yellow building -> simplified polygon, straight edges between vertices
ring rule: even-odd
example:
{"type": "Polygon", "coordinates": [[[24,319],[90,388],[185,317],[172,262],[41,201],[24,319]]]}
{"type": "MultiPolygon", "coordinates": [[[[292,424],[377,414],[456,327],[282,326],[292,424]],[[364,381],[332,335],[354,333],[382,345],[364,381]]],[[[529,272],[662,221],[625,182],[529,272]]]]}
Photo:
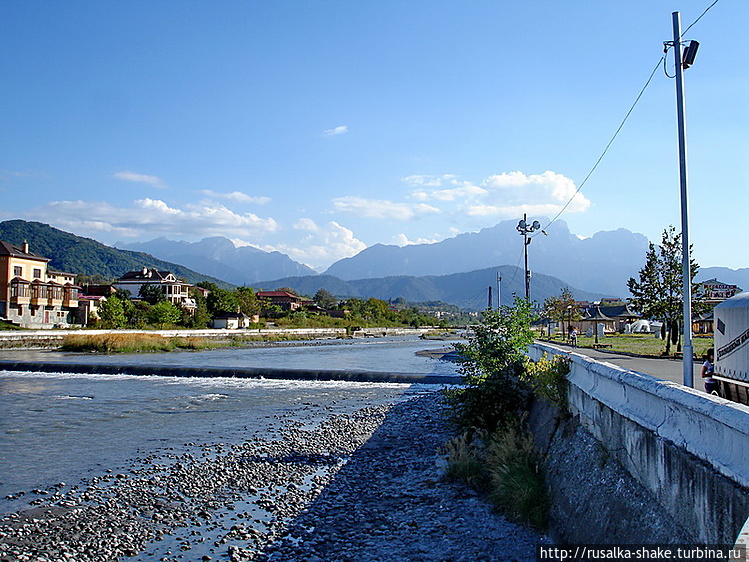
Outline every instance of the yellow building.
{"type": "Polygon", "coordinates": [[[26,242],[20,247],[0,240],[0,319],[28,328],[50,328],[74,323],[78,306],[78,288],[75,284],[75,274],[57,271],[47,267],[50,259],[31,253],[26,242]]]}

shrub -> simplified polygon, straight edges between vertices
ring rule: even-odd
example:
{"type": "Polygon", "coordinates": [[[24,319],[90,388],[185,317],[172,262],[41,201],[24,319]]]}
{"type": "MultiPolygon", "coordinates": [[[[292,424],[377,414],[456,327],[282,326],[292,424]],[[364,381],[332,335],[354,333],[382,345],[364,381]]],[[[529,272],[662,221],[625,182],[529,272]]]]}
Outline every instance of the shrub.
{"type": "Polygon", "coordinates": [[[521,380],[529,385],[535,395],[556,404],[559,409],[566,410],[568,384],[567,377],[570,371],[569,359],[562,356],[556,356],[550,359],[545,353],[538,362],[527,361],[524,372],[521,376],[521,380]]]}
{"type": "Polygon", "coordinates": [[[546,527],[550,502],[543,473],[533,439],[532,435],[525,425],[520,422],[507,424],[492,434],[487,449],[487,462],[490,481],[490,499],[504,515],[513,520],[526,522],[542,532],[546,527]]]}
{"type": "Polygon", "coordinates": [[[466,431],[447,442],[442,449],[442,454],[446,457],[447,465],[445,476],[449,479],[459,480],[464,482],[470,487],[478,491],[487,490],[489,483],[489,477],[485,457],[485,452],[481,436],[486,436],[486,432],[478,432],[466,431]]]}
{"type": "Polygon", "coordinates": [[[500,424],[517,416],[527,404],[529,393],[521,384],[520,378],[524,371],[526,359],[525,352],[533,340],[533,333],[530,328],[530,307],[525,300],[516,297],[514,308],[504,307],[499,311],[486,311],[482,324],[475,327],[468,343],[456,345],[459,356],[460,370],[465,384],[461,387],[446,389],[445,394],[447,402],[452,408],[452,418],[462,429],[481,428],[491,432],[500,424]]]}

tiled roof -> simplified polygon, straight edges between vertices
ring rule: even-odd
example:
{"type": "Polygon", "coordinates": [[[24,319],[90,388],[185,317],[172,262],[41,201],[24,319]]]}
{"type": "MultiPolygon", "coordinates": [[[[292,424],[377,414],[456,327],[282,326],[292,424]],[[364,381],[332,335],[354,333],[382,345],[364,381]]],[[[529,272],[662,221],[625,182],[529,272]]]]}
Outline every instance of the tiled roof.
{"type": "Polygon", "coordinates": [[[169,276],[172,272],[168,271],[160,271],[154,268],[148,268],[144,270],[132,271],[123,274],[119,279],[120,281],[127,280],[143,280],[147,279],[156,280],[162,280],[169,276]]]}
{"type": "Polygon", "coordinates": [[[22,247],[17,246],[4,241],[0,241],[0,255],[19,257],[41,261],[48,262],[51,260],[31,252],[24,252],[22,247]]]}
{"type": "Polygon", "coordinates": [[[260,291],[256,293],[257,297],[262,298],[289,298],[297,300],[301,300],[303,298],[284,291],[260,291]]]}

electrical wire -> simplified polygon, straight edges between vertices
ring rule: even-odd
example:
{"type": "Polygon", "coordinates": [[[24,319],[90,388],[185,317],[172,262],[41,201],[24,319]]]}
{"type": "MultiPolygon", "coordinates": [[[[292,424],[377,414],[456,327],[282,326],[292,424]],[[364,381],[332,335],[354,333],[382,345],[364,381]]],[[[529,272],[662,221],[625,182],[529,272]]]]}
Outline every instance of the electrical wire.
{"type": "MultiPolygon", "coordinates": [[[[670,78],[675,78],[668,74],[666,66],[666,55],[664,54],[655,66],[648,79],[635,100],[616,131],[600,156],[575,192],[557,214],[541,231],[531,235],[531,238],[535,237],[554,223],[565,211],[580,191],[596,169],[606,154],[641,98],[645,90],[651,82],[654,75],[659,66],[663,64],[664,73],[670,78]]],[[[681,37],[683,38],[686,33],[713,7],[717,4],[719,0],[714,0],[703,12],[699,17],[682,32],[681,37]]]]}
{"type": "Polygon", "coordinates": [[[512,276],[509,282],[509,286],[512,286],[517,275],[517,274],[520,270],[520,263],[523,258],[524,252],[521,252],[520,254],[516,265],[512,276]]]}
{"type": "Polygon", "coordinates": [[[591,169],[572,196],[552,220],[542,229],[531,235],[531,239],[540,234],[550,226],[561,216],[581,190],[601,162],[633,111],[645,92],[657,70],[665,59],[663,55],[653,69],[649,77],[639,93],[637,97],[602,153],[591,169]]]}
{"type": "Polygon", "coordinates": [[[711,5],[707,7],[699,17],[682,32],[680,39],[682,39],[691,28],[714,6],[718,3],[719,0],[715,0],[711,5]]]}
{"type": "MultiPolygon", "coordinates": [[[[703,11],[703,13],[682,32],[679,41],[681,42],[688,31],[713,7],[717,4],[719,0],[714,0],[714,2],[703,11]]],[[[676,77],[668,74],[666,66],[666,61],[668,50],[674,46],[672,41],[664,43],[665,47],[664,52],[667,55],[664,55],[664,62],[663,67],[664,73],[667,77],[671,79],[676,77]]]]}

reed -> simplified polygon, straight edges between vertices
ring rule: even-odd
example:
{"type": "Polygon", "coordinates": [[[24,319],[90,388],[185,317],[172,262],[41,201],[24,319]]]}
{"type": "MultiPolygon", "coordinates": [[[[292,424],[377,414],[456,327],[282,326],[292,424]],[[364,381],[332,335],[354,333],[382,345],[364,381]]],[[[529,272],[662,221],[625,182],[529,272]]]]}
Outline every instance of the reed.
{"type": "Polygon", "coordinates": [[[513,520],[525,522],[542,532],[546,529],[550,504],[550,500],[541,463],[534,442],[533,436],[524,423],[521,421],[507,424],[492,434],[487,447],[487,470],[490,476],[490,499],[505,516],[513,520]]]}
{"type": "MultiPolygon", "coordinates": [[[[448,479],[462,481],[474,490],[482,492],[487,490],[489,486],[489,475],[486,460],[486,453],[477,432],[465,431],[463,433],[453,438],[444,445],[441,452],[446,458],[447,465],[445,475],[448,479]]],[[[478,430],[479,434],[486,437],[486,431],[478,430]]]]}
{"type": "Polygon", "coordinates": [[[111,333],[98,335],[78,334],[66,336],[61,347],[62,351],[117,353],[157,351],[170,351],[176,348],[174,338],[167,338],[158,334],[130,334],[111,333]]]}

